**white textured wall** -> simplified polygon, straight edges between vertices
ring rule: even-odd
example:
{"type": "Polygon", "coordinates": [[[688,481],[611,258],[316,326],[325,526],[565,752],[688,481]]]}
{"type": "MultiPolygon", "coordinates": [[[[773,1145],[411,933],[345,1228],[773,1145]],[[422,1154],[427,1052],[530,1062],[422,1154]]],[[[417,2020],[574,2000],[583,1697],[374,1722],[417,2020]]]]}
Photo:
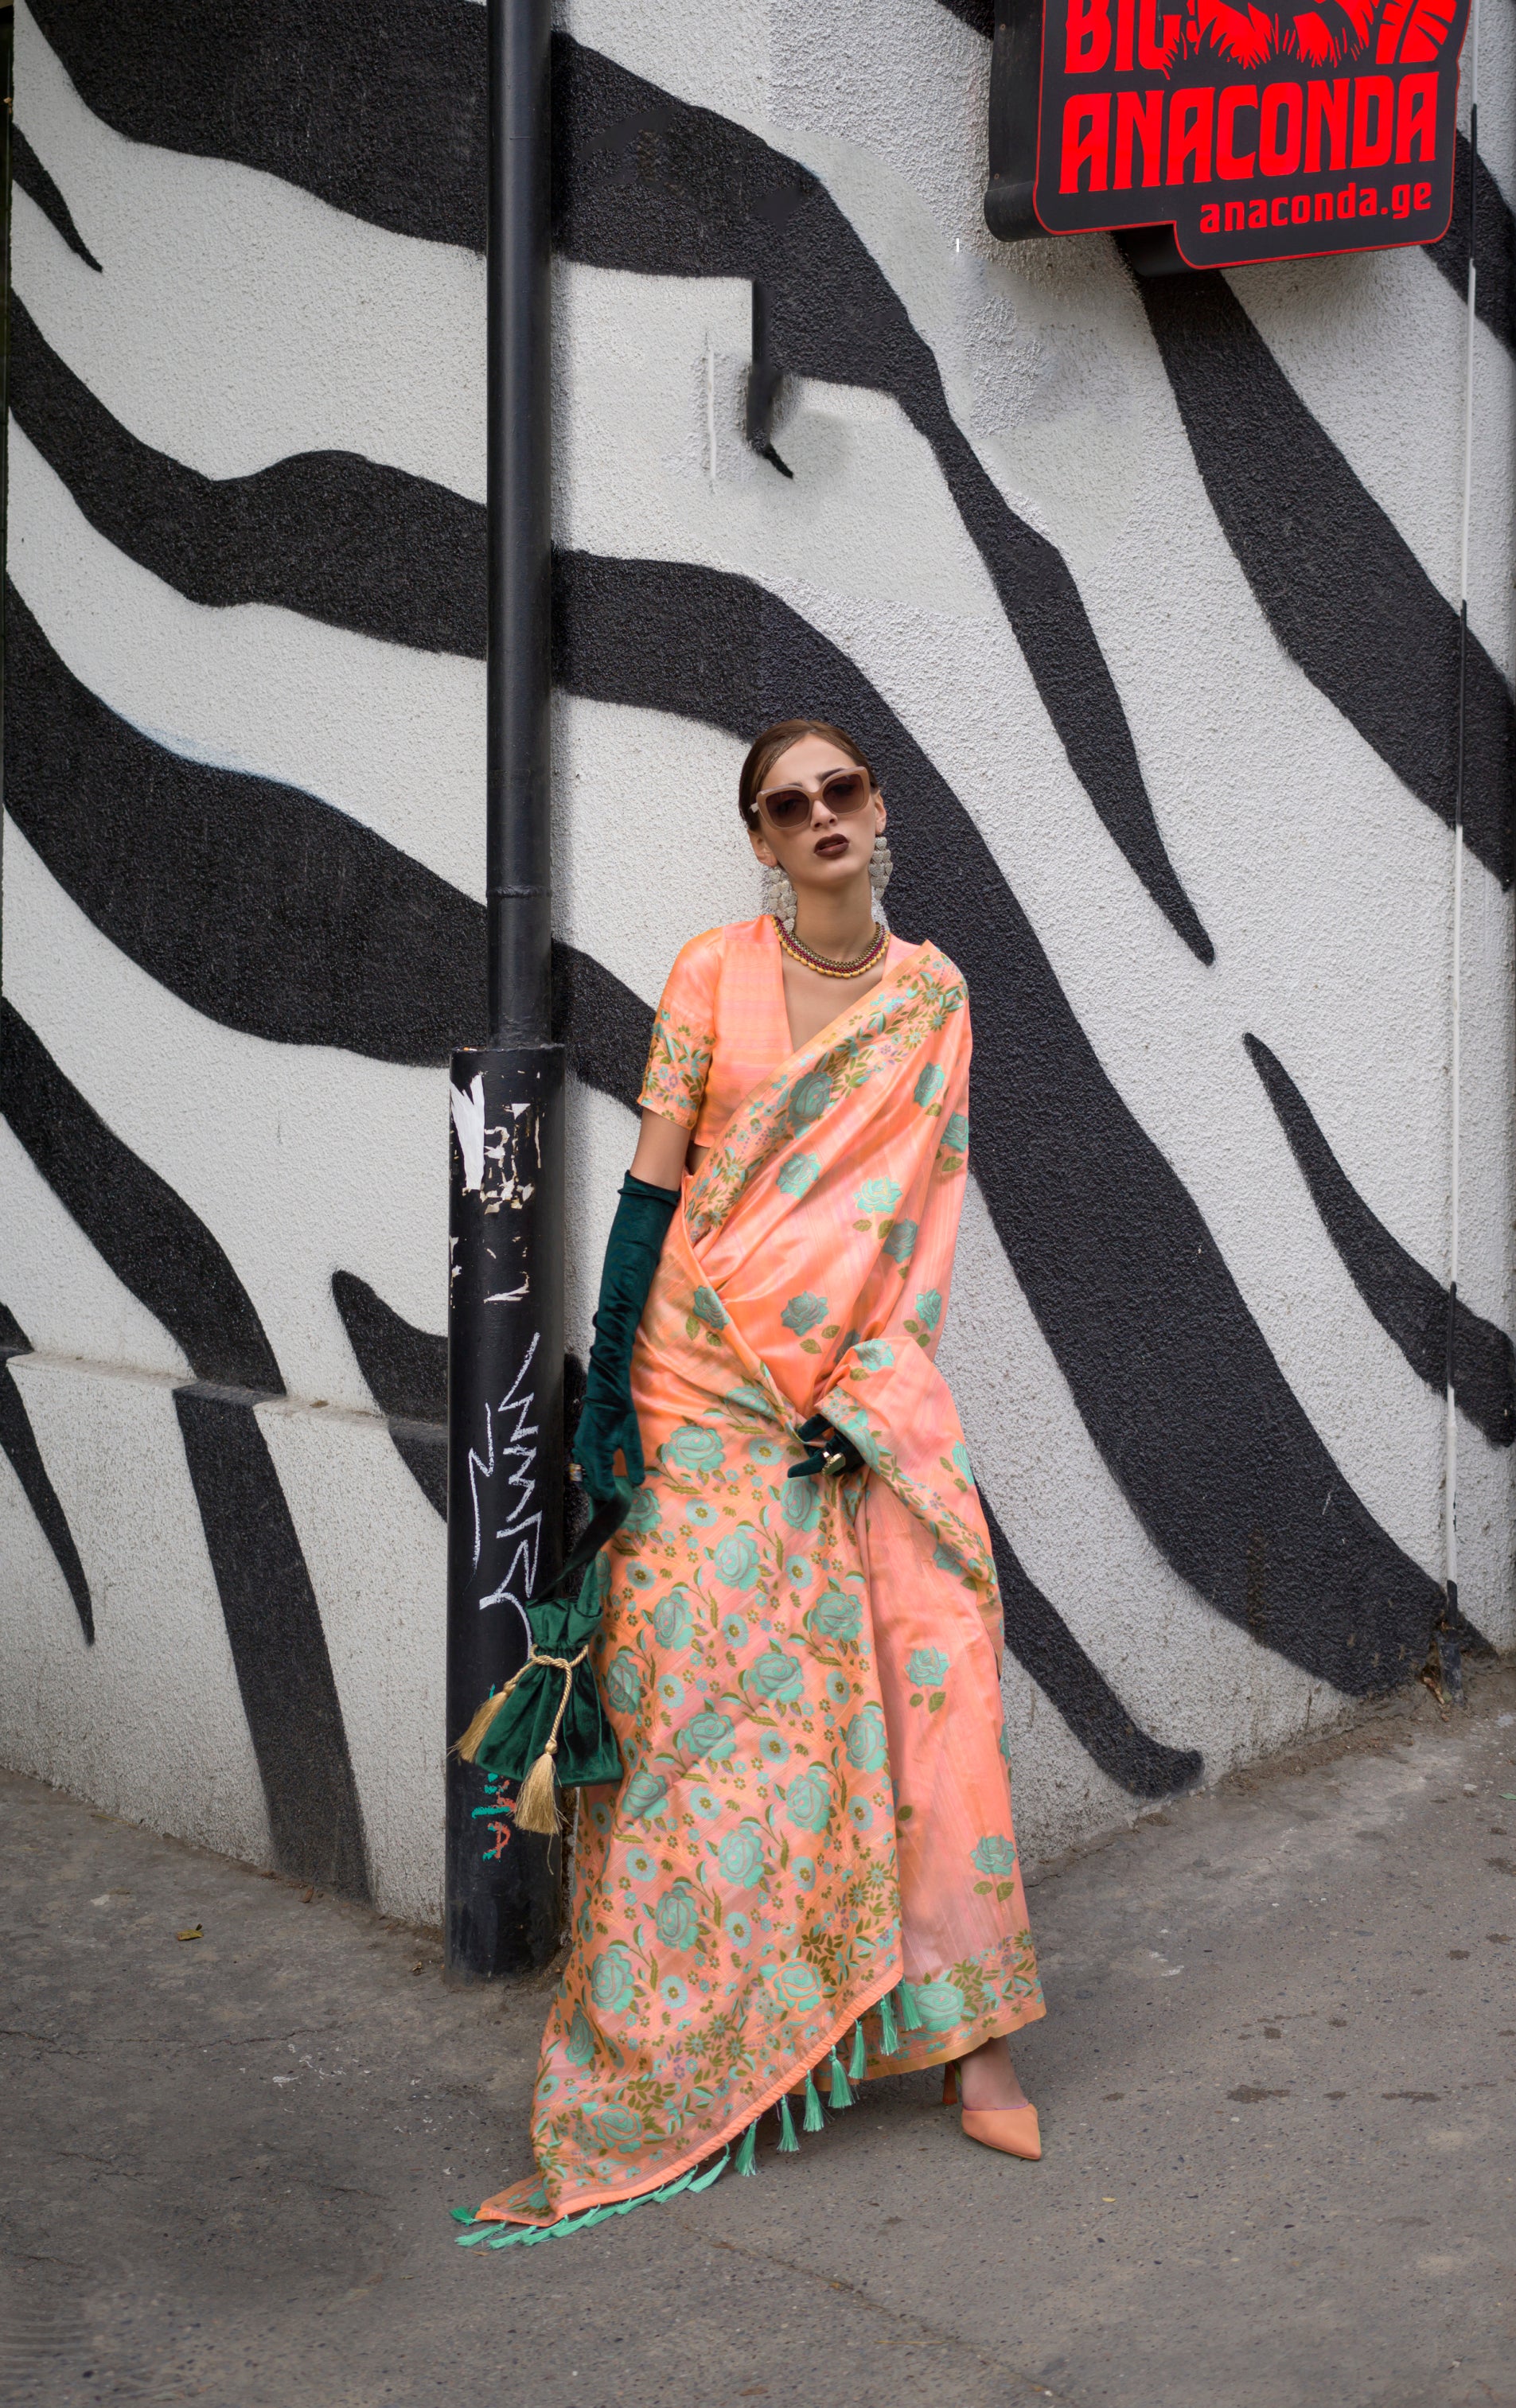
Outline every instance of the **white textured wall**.
{"type": "MultiPolygon", "coordinates": [[[[1003,495],[1066,560],[1127,715],[1166,853],[1217,947],[1203,968],[1148,897],[1076,777],[932,450],[895,398],[857,382],[791,380],[777,437],[793,482],[752,456],[741,430],[752,314],[747,280],[559,262],[555,274],[557,532],[576,552],[718,568],[773,593],[851,658],[973,815],[1113,1087],[1194,1200],[1289,1387],[1366,1512],[1414,1565],[1442,1576],[1444,1406],[1370,1313],[1311,1199],[1241,1038],[1261,1036],[1291,1071],[1357,1194],[1425,1270],[1446,1277],[1450,1229],[1451,837],[1275,639],[1209,499],[1136,288],[1104,237],[1000,249],[981,227],[988,45],[935,0],[723,0],[719,7],[571,0],[563,23],[581,45],[761,137],[821,179],[935,352],[951,408],[1003,495]]],[[[439,1890],[443,1527],[392,1445],[331,1294],[334,1270],[354,1273],[415,1328],[441,1332],[445,1254],[444,1073],[320,1042],[278,1042],[195,1010],[105,935],[16,824],[5,826],[4,993],[71,1084],[215,1237],[255,1310],[290,1394],[255,1413],[317,1599],[379,1902],[432,1916],[439,1890]]],[[[245,476],[302,452],[351,452],[478,502],[483,492],[483,266],[470,249],[382,228],[265,170],[123,136],[88,105],[19,4],[15,113],[102,268],[87,266],[25,191],[14,198],[14,286],[50,350],[137,441],[215,480],[245,476]]],[[[11,1374],[90,1582],[97,1632],[91,1649],[16,1474],[0,1460],[0,1756],[183,1837],[266,1861],[269,1826],[171,1397],[193,1368],[0,1123],[0,1297],[33,1343],[11,1374]]],[[[71,676],[171,756],[295,787],[468,896],[482,893],[482,666],[266,604],[193,601],[99,529],[36,441],[11,427],[8,565],[18,592],[71,676]]],[[[1222,1772],[1337,1713],[1337,1692],[1224,1618],[1165,1560],[1098,1449],[971,1182],[943,1364],[958,1394],[977,1469],[1023,1566],[1143,1730],[1222,1772]]],[[[738,738],[698,719],[565,695],[555,707],[557,930],[650,1005],[686,935],[756,908],[755,878],[734,809],[738,738]]],[[[1428,258],[1416,251],[1249,271],[1232,286],[1292,385],[1444,597],[1456,599],[1464,389],[1462,302],[1428,258]]],[[[1512,1072],[1510,900],[1472,858],[1465,895],[1462,1295],[1480,1316],[1510,1326],[1512,1072]]],[[[1019,1829],[1031,1859],[1137,1811],[1014,1660],[1007,1668],[1019,1829]]],[[[1470,624],[1508,680],[1512,670],[1511,357],[1482,324],[1476,331],[1470,624]]],[[[570,1099],[569,1343],[585,1353],[600,1250],[634,1132],[624,1106],[576,1081],[570,1099]]],[[[1460,1427],[1462,1604],[1492,1640],[1512,1641],[1510,1455],[1460,1427]]],[[[1516,191],[1509,12],[1485,12],[1486,155],[1508,194],[1516,191]]]]}

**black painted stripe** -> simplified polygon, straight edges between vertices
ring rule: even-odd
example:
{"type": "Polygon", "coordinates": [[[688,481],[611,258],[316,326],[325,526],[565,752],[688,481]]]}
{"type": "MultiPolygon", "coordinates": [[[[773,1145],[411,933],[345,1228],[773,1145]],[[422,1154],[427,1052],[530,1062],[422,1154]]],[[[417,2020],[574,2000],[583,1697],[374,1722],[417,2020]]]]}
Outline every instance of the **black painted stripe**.
{"type": "Polygon", "coordinates": [[[296,1878],[365,1900],[372,1898],[360,1806],[320,1610],[278,1473],[248,1391],[200,1383],[175,1390],[175,1404],[267,1807],[279,1869],[296,1878]]]}
{"type": "Polygon", "coordinates": [[[934,452],[965,528],[984,562],[1051,722],[1103,824],[1151,896],[1202,961],[1213,958],[1209,940],[1166,858],[1119,695],[1071,575],[1057,548],[1012,512],[951,414],[935,355],[858,234],[816,177],[724,117],[679,100],[563,35],[555,38],[554,229],[560,251],[588,264],[653,276],[741,277],[762,283],[772,359],[783,372],[890,392],[934,452]]]}
{"type": "Polygon", "coordinates": [[[990,1533],[1002,1598],[1006,1643],[1010,1653],[1036,1682],[1101,1770],[1132,1795],[1146,1798],[1169,1797],[1201,1779],[1205,1765],[1199,1751],[1176,1749],[1155,1740],[1137,1724],[1058,1612],[1025,1572],[981,1489],[980,1494],[990,1533]]]}
{"type": "Polygon", "coordinates": [[[0,998],[0,1108],[35,1166],[118,1279],[172,1336],[201,1378],[221,1379],[266,1393],[283,1393],[283,1380],[251,1299],[216,1240],[166,1182],[132,1152],[67,1079],[9,1001],[0,998]]]}
{"type": "MultiPolygon", "coordinates": [[[[1456,756],[1459,619],[1297,394],[1224,279],[1214,274],[1138,281],[1138,287],[1208,496],[1256,600],[1282,648],[1419,799],[1452,824],[1456,756]]],[[[1509,688],[1472,633],[1467,647],[1466,833],[1472,851],[1507,885],[1512,875],[1510,790],[1516,757],[1516,718],[1509,688]]]]}
{"type": "MultiPolygon", "coordinates": [[[[127,956],[179,998],[220,1024],[274,1042],[335,1045],[379,1060],[445,1065],[455,1044],[476,1041],[483,1024],[484,908],[341,812],[295,788],[189,761],[166,752],[111,712],[59,659],[26,606],[11,588],[7,614],[7,797],[11,816],[74,902],[127,956]]],[[[576,1075],[635,1110],[651,1023],[651,1009],[590,956],[554,944],[554,1023],[576,1075]]],[[[274,1385],[239,1369],[245,1385],[274,1385]]]]}
{"type": "Polygon", "coordinates": [[[554,943],[554,1039],[567,1046],[571,1069],[579,1080],[636,1111],[652,1031],[653,1010],[594,958],[562,943],[554,943]]]}
{"type": "Polygon", "coordinates": [[[32,1352],[30,1342],[12,1313],[0,1302],[0,1446],[9,1461],[72,1598],[87,1646],[95,1643],[92,1598],[87,1577],[62,1503],[49,1476],[19,1388],[11,1373],[11,1358],[32,1352]]]}
{"type": "Polygon", "coordinates": [[[389,1422],[390,1436],[398,1455],[430,1505],[444,1522],[447,1516],[447,1432],[444,1426],[393,1420],[389,1422]]]}
{"type": "Polygon", "coordinates": [[[994,29],[994,0],[940,0],[940,4],[972,30],[980,34],[988,40],[993,40],[994,29]]]}
{"type": "Polygon", "coordinates": [[[282,1393],[283,1383],[254,1308],[217,1241],[170,1187],[120,1140],[65,1078],[14,1007],[0,998],[0,1103],[35,1165],[114,1273],[180,1345],[200,1377],[176,1392],[176,1405],[280,1865],[286,1870],[357,1896],[369,1896],[355,1785],[319,1610],[285,1500],[253,1410],[259,1393],[282,1393]]]}
{"type": "MultiPolygon", "coordinates": [[[[1516,219],[1499,185],[1480,155],[1475,178],[1476,315],[1509,350],[1516,355],[1516,219]]],[[[1466,294],[1468,256],[1468,175],[1472,152],[1466,137],[1460,132],[1456,137],[1452,214],[1447,234],[1436,244],[1425,246],[1427,253],[1462,296],[1466,294]]]]}
{"type": "Polygon", "coordinates": [[[332,1295],[362,1374],[386,1420],[394,1448],[436,1512],[447,1518],[447,1339],[412,1326],[388,1306],[369,1284],[339,1268],[332,1276],[332,1295]]]}
{"type": "Polygon", "coordinates": [[[380,1410],[389,1416],[432,1424],[447,1422],[447,1339],[411,1325],[386,1304],[371,1285],[340,1268],[332,1277],[332,1295],[361,1371],[380,1410]]]}
{"type": "MultiPolygon", "coordinates": [[[[776,351],[794,372],[874,382],[896,394],[939,458],[958,508],[994,578],[1053,723],[1103,821],[1151,895],[1203,959],[1210,947],[1164,852],[1116,691],[1061,556],[1009,511],[949,413],[934,360],[864,246],[816,179],[738,127],[682,104],[565,37],[559,37],[558,239],[571,255],[651,273],[760,276],[769,295],[776,351]]],[[[1280,641],[1420,797],[1447,817],[1452,811],[1451,614],[1420,566],[1294,392],[1220,278],[1148,282],[1141,287],[1213,505],[1280,641]],[[1223,320],[1227,343],[1215,342],[1206,309],[1223,320]]],[[[195,150],[217,150],[193,104],[202,22],[175,11],[164,32],[183,93],[160,104],[145,64],[146,11],[118,28],[111,11],[44,11],[66,55],[87,19],[132,51],[122,91],[149,120],[128,130],[195,150]]],[[[1504,796],[1512,749],[1510,698],[1482,647],[1470,643],[1469,838],[1479,856],[1509,881],[1511,839],[1504,796]]],[[[314,590],[341,623],[373,625],[406,580],[353,570],[349,603],[294,544],[281,576],[314,590]]],[[[420,557],[442,563],[437,586],[459,596],[478,580],[478,543],[460,526],[440,548],[428,534],[436,508],[410,495],[420,557]]],[[[342,84],[345,11],[328,7],[305,18],[302,61],[321,64],[327,93],[342,84]]],[[[312,161],[300,142],[292,148],[249,125],[227,152],[307,182],[312,161]]],[[[479,38],[464,0],[436,17],[436,92],[458,90],[465,79],[441,51],[479,38]]],[[[364,201],[360,107],[338,142],[347,205],[391,223],[379,201],[364,201]]],[[[319,455],[341,525],[361,530],[368,502],[347,494],[336,462],[319,455]]],[[[475,649],[477,620],[460,602],[437,648],[475,649]]],[[[1484,280],[1487,308],[1509,293],[1500,233],[1484,280]]],[[[275,489],[246,501],[278,500],[287,533],[299,519],[293,494],[275,489]]],[[[227,38],[262,40],[225,1],[227,38]]],[[[86,93],[107,120],[122,99],[106,88],[86,93]]],[[[404,640],[427,640],[420,609],[404,640]]],[[[1491,193],[1484,223],[1496,225],[1498,193],[1491,193]]]]}
{"type": "Polygon", "coordinates": [[[856,732],[894,795],[892,916],[904,934],[934,937],[965,971],[975,1011],[974,1166],[997,1232],[1095,1441],[1149,1536],[1180,1572],[1220,1611],[1304,1669],[1355,1695],[1388,1685],[1423,1663],[1441,1591],[1378,1526],[1331,1458],[1274,1360],[1192,1198],[1113,1089],[972,818],[853,663],[784,606],[748,580],[682,565],[566,555],[556,586],[557,679],[568,691],[711,723],[737,736],[797,709],[835,720],[856,732]]]}
{"type": "MultiPolygon", "coordinates": [[[[375,1399],[387,1417],[392,1441],[430,1504],[444,1521],[447,1515],[447,1339],[411,1326],[389,1307],[367,1283],[340,1269],[333,1275],[333,1296],[360,1368],[375,1399]]],[[[582,1403],[585,1381],[584,1367],[573,1353],[565,1356],[564,1404],[565,1486],[565,1530],[571,1540],[584,1517],[582,1493],[565,1480],[571,1441],[582,1403]]]]}
{"type": "Polygon", "coordinates": [[[101,272],[101,265],[85,244],[58,185],[37,156],[21,125],[13,125],[10,139],[11,172],[14,184],[26,194],[49,220],[71,250],[96,272],[101,272]]]}
{"type": "MultiPolygon", "coordinates": [[[[554,36],[554,222],[557,245],[572,258],[653,274],[761,279],[769,308],[776,361],[788,371],[893,392],[936,454],[966,529],[980,553],[1068,758],[1103,823],[1154,901],[1203,961],[1213,949],[1166,854],[1120,698],[1068,568],[1055,546],[1011,511],[951,416],[934,356],[873,257],[817,178],[718,113],[686,105],[562,34],[554,36]]],[[[431,41],[425,97],[438,108],[481,82],[481,13],[463,0],[422,9],[422,22],[338,0],[301,7],[279,0],[265,15],[230,0],[174,0],[163,10],[68,0],[38,14],[92,108],[136,138],[265,166],[389,226],[404,204],[374,146],[381,110],[409,133],[413,102],[393,90],[392,69],[421,42],[431,41]]],[[[321,502],[355,549],[373,523],[379,479],[313,454],[214,497],[178,472],[179,506],[156,532],[151,489],[170,481],[171,463],[147,470],[137,446],[124,488],[107,474],[93,507],[113,516],[117,540],[144,558],[146,542],[195,576],[209,517],[222,552],[231,522],[245,574],[260,547],[249,531],[275,508],[263,574],[308,592],[343,624],[345,568],[322,563],[322,536],[300,538],[300,507],[321,502]]],[[[456,603],[446,593],[446,564],[469,538],[458,528],[434,563],[454,648],[477,594],[478,565],[456,603]]],[[[423,205],[453,226],[453,238],[482,241],[482,227],[446,176],[423,205]]],[[[393,535],[383,559],[400,586],[410,573],[403,534],[393,535]]],[[[391,611],[424,624],[427,595],[389,596],[391,611]]],[[[365,609],[383,603],[383,576],[363,578],[365,609]]],[[[405,193],[420,193],[428,181],[408,154],[405,193]]],[[[455,129],[466,147],[478,128],[465,109],[455,129]]],[[[422,530],[439,505],[417,504],[422,530]]],[[[482,201],[482,154],[471,161],[482,201]]]]}
{"type": "Polygon", "coordinates": [[[91,525],[124,552],[195,603],[220,607],[255,602],[279,606],[358,633],[422,649],[483,657],[485,515],[482,506],[404,471],[345,452],[295,454],[254,474],[222,480],[207,477],[143,443],[120,423],[48,345],[18,297],[12,300],[9,404],[17,423],[64,482],[91,525]]]}
{"type": "MultiPolygon", "coordinates": [[[[329,1044],[398,1063],[445,1063],[454,1044],[477,1038],[483,1022],[483,907],[352,820],[292,786],[190,761],[166,751],[117,716],[65,667],[12,587],[7,615],[6,800],[12,818],[73,899],[112,942],[164,986],[212,1019],[277,1042],[329,1044]]],[[[253,1374],[238,1374],[251,1387],[272,1383],[253,1374]]]]}
{"type": "Polygon", "coordinates": [[[487,163],[486,11],[470,0],[34,0],[33,15],[89,108],[106,123],[136,141],[261,169],[313,194],[332,206],[397,233],[484,250],[487,163]]]}
{"type": "MultiPolygon", "coordinates": [[[[7,605],[7,798],[11,816],[73,901],[127,956],[173,994],[221,1025],[275,1042],[335,1045],[373,1058],[408,1064],[446,1064],[455,1044],[476,1041],[483,1025],[484,908],[341,812],[295,788],[186,760],[164,751],[109,710],[60,660],[14,588],[7,605]]],[[[563,943],[554,943],[554,1026],[577,1076],[635,1110],[652,1010],[600,964],[563,943]]],[[[196,1366],[255,1386],[278,1384],[239,1367],[196,1366]]]]}
{"type": "MultiPolygon", "coordinates": [[[[1422,1381],[1439,1394],[1446,1392],[1449,1297],[1446,1287],[1394,1240],[1352,1186],[1297,1086],[1267,1046],[1250,1033],[1243,1040],[1272,1103],[1321,1219],[1366,1304],[1422,1381]]],[[[1455,1396],[1459,1408],[1493,1444],[1507,1446],[1516,1438],[1516,1351],[1506,1333],[1459,1302],[1454,1310],[1455,1396]]]]}

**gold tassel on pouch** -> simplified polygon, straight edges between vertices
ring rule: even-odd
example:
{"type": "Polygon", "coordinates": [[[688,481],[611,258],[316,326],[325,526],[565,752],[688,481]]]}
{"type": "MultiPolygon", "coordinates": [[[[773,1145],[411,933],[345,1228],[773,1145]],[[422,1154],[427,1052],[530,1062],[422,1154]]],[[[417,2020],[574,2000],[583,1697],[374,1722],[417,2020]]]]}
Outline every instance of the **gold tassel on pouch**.
{"type": "Polygon", "coordinates": [[[517,1685],[535,1670],[558,1670],[563,1676],[563,1692],[546,1744],[525,1772],[511,1817],[515,1829],[551,1835],[560,1829],[556,1799],[556,1754],[560,1732],[572,1693],[574,1672],[589,1655],[588,1643],[573,1656],[559,1656],[540,1652],[534,1643],[525,1665],[502,1690],[484,1700],[453,1750],[465,1762],[475,1762],[497,1717],[517,1685]]]}
{"type": "Polygon", "coordinates": [[[503,1707],[515,1684],[514,1681],[504,1689],[492,1694],[478,1710],[465,1732],[455,1743],[453,1751],[463,1761],[472,1764],[498,1713],[503,1707]]]}
{"type": "Polygon", "coordinates": [[[551,1744],[530,1768],[519,1793],[512,1818],[515,1829],[551,1835],[559,1829],[556,1789],[555,1744],[551,1744]]]}

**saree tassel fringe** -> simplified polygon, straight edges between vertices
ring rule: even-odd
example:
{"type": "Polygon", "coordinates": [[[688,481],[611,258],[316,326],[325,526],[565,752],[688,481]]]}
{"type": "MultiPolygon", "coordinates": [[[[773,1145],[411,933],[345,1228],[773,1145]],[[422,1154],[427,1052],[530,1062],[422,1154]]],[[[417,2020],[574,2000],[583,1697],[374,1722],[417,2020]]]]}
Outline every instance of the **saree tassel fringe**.
{"type": "MultiPolygon", "coordinates": [[[[702,2172],[693,2169],[657,2189],[566,2216],[549,2226],[501,2225],[494,2219],[479,2224],[467,2210],[451,2210],[454,2219],[471,2227],[458,2236],[459,2246],[469,2247],[481,2243],[494,2249],[568,2237],[577,2231],[629,2213],[647,2204],[664,2202],[686,2191],[693,2193],[708,2188],[726,2170],[733,2153],[724,2148],[715,2162],[702,2172]]],[[[751,2127],[743,2143],[754,2135],[751,2127]]],[[[738,2150],[738,2172],[743,2170],[738,2150]]]]}
{"type": "Polygon", "coordinates": [[[804,2096],[803,2130],[811,2133],[823,2129],[825,2120],[821,2100],[815,2083],[813,2070],[808,2070],[804,2096]]]}
{"type": "MultiPolygon", "coordinates": [[[[745,2128],[734,2149],[729,2144],[704,2172],[693,2169],[661,2187],[630,2199],[570,2214],[548,2226],[502,2225],[495,2219],[480,2222],[470,2210],[452,2209],[453,2220],[468,2228],[458,2236],[459,2246],[485,2245],[495,2249],[565,2237],[644,2205],[707,2189],[731,2166],[739,2178],[755,2175],[758,2118],[745,2128]]],[[[823,2061],[829,2082],[828,2104],[837,2112],[854,2104],[851,2083],[863,2080],[866,2064],[866,2041],[861,2018],[854,2022],[850,2061],[846,2067],[836,2042],[823,2061]]],[[[922,2021],[906,1983],[879,2000],[881,2055],[895,2055],[900,2045],[900,2029],[921,2029],[922,2021]]],[[[805,2076],[801,2129],[809,2134],[825,2128],[825,2114],[816,2081],[817,2067],[809,2067],[805,2076]]],[[[541,1773],[550,1807],[554,1801],[551,1743],[531,1770],[515,1815],[519,1828],[540,1828],[544,1826],[524,1822],[521,1810],[532,1780],[541,1773]]],[[[797,2154],[800,2146],[789,2093],[782,2093],[777,2102],[780,2131],[778,2146],[779,2154],[797,2154]]],[[[505,1692],[486,1702],[492,1713],[504,1700],[505,1692]]]]}
{"type": "Polygon", "coordinates": [[[894,2056],[899,2047],[899,2037],[894,2019],[891,1995],[887,1993],[879,2001],[879,2012],[880,2023],[880,2051],[883,2056],[894,2056]]]}

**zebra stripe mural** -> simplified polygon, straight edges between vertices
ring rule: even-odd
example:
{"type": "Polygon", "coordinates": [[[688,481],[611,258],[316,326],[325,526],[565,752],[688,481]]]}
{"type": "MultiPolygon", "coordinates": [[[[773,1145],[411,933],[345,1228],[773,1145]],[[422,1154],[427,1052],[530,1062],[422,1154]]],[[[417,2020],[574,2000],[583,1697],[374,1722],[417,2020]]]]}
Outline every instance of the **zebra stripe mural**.
{"type": "MultiPolygon", "coordinates": [[[[857,733],[892,804],[892,919],[965,969],[975,1004],[974,1156],[945,1368],[959,1396],[993,1528],[1005,1606],[1019,1829],[1042,1856],[1415,1675],[1442,1611],[1453,787],[1466,222],[1432,251],[1140,284],[1103,236],[999,251],[980,220],[989,12],[977,0],[742,0],[629,19],[574,0],[555,37],[557,1007],[570,1052],[570,1341],[580,1357],[652,1010],[678,943],[757,907],[733,798],[742,750],[763,721],[800,709],[857,733]]],[[[483,12],[474,0],[17,0],[1,1020],[0,1752],[124,1812],[397,1910],[436,1914],[439,1886],[445,1253],[444,1068],[481,1030],[483,782],[483,12]]],[[[1493,109],[1474,169],[1478,311],[1467,662],[1457,1394],[1464,1635],[1511,1639],[1511,125],[1493,109]]],[[[1504,93],[1509,7],[1486,11],[1484,83],[1504,93]]]]}

